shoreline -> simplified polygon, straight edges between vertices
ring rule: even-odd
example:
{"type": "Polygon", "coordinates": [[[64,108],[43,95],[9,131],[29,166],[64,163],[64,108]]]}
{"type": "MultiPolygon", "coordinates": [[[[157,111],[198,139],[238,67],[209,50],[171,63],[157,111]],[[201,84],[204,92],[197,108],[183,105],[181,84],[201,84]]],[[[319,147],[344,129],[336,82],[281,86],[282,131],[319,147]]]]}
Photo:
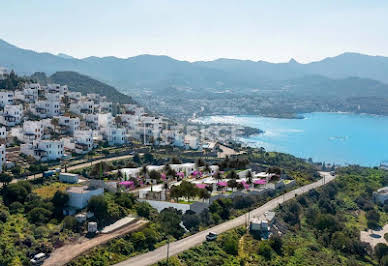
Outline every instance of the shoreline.
{"type": "MultiPolygon", "coordinates": [[[[308,114],[320,113],[335,114],[339,114],[360,115],[364,116],[383,117],[388,117],[388,113],[387,115],[381,114],[377,114],[361,112],[357,112],[337,111],[311,111],[313,112],[309,112],[286,114],[227,114],[229,113],[221,114],[212,114],[199,116],[192,118],[188,118],[187,121],[191,122],[202,118],[218,116],[240,116],[238,117],[245,116],[254,116],[266,118],[290,119],[306,119],[305,115],[308,114]]],[[[194,123],[198,123],[197,120],[196,122],[192,122],[194,123]]]]}
{"type": "MultiPolygon", "coordinates": [[[[205,124],[210,123],[232,123],[239,126],[246,126],[256,128],[263,127],[260,133],[272,132],[271,125],[274,124],[274,130],[283,137],[283,142],[279,142],[277,138],[270,135],[264,136],[257,134],[252,134],[238,138],[238,142],[243,145],[250,147],[263,147],[271,151],[277,151],[291,154],[298,157],[306,160],[311,157],[318,162],[334,163],[341,166],[358,165],[368,167],[379,167],[381,162],[387,160],[385,154],[379,148],[379,152],[371,157],[363,156],[360,150],[354,155],[344,150],[348,146],[361,141],[357,134],[347,133],[346,128],[343,133],[339,133],[335,129],[322,133],[314,131],[316,136],[312,135],[309,129],[312,125],[327,127],[333,123],[346,123],[351,126],[352,121],[357,121],[360,123],[365,120],[367,123],[385,125],[388,116],[374,115],[364,113],[342,112],[311,112],[298,115],[304,119],[313,121],[295,121],[278,118],[279,119],[270,119],[264,116],[250,115],[226,115],[199,117],[195,119],[196,122],[205,124]],[[300,141],[305,138],[309,141],[314,141],[314,138],[320,138],[319,144],[315,145],[317,149],[322,148],[323,155],[319,156],[319,152],[305,152],[303,151],[307,144],[300,141]],[[288,145],[284,143],[284,139],[289,135],[298,139],[298,145],[288,145]],[[303,131],[308,130],[307,136],[290,133],[294,127],[303,131]],[[339,144],[331,144],[333,140],[344,140],[339,144]],[[338,134],[347,135],[341,139],[338,134]],[[330,146],[331,151],[325,147],[330,146]],[[285,146],[283,148],[278,145],[285,146]],[[324,140],[321,138],[328,138],[324,140]]],[[[376,132],[371,128],[368,134],[375,136],[376,132]]],[[[386,126],[379,126],[380,130],[386,131],[386,126]]],[[[373,146],[377,140],[368,140],[373,146]]]]}

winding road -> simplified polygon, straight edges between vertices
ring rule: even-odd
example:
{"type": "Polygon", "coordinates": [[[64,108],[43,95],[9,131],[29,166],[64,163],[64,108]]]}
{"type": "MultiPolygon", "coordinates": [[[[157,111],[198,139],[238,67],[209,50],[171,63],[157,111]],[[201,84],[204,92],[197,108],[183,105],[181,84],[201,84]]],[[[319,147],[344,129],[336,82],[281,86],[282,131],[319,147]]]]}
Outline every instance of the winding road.
{"type": "MultiPolygon", "coordinates": [[[[169,248],[169,255],[173,256],[198,245],[204,242],[206,235],[210,232],[215,232],[218,234],[222,233],[242,225],[246,224],[247,215],[243,215],[236,218],[213,227],[195,234],[186,238],[170,243],[169,248]]],[[[262,215],[266,212],[272,210],[278,206],[278,205],[291,199],[298,195],[305,193],[312,189],[322,186],[336,178],[327,172],[320,172],[321,177],[323,178],[318,181],[291,191],[271,200],[260,207],[251,211],[250,213],[250,217],[258,216],[262,215]]],[[[166,258],[167,254],[167,244],[150,252],[136,256],[115,265],[120,266],[144,266],[154,264],[161,260],[166,258]]]]}

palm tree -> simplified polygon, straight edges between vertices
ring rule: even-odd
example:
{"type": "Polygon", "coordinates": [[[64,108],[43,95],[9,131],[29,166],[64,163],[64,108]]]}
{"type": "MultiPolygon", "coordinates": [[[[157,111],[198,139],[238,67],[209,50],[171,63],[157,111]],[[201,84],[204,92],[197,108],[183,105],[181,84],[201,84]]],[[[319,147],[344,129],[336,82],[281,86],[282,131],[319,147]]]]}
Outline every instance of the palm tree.
{"type": "Polygon", "coordinates": [[[204,168],[204,172],[210,173],[211,172],[211,168],[210,168],[209,164],[206,164],[204,168]]]}
{"type": "Polygon", "coordinates": [[[93,159],[92,161],[92,159],[95,154],[95,152],[94,151],[90,151],[89,153],[88,151],[88,158],[90,162],[90,166],[92,166],[93,159]]]}
{"type": "Polygon", "coordinates": [[[163,168],[163,171],[167,173],[167,172],[171,171],[172,168],[171,167],[169,164],[170,163],[166,163],[163,168]]]}
{"type": "Polygon", "coordinates": [[[219,181],[223,178],[222,177],[219,171],[216,171],[213,176],[213,178],[219,181]]]}
{"type": "Polygon", "coordinates": [[[250,184],[252,183],[252,172],[249,170],[246,175],[247,183],[250,184]]]}
{"type": "Polygon", "coordinates": [[[144,165],[140,171],[140,174],[144,176],[144,178],[148,177],[149,172],[148,171],[147,165],[144,165]]]}
{"type": "Polygon", "coordinates": [[[229,179],[238,179],[238,177],[237,173],[233,170],[231,171],[230,171],[227,177],[229,179]]]}
{"type": "Polygon", "coordinates": [[[232,192],[233,190],[233,189],[237,187],[237,181],[234,179],[232,179],[227,182],[227,183],[230,188],[232,188],[232,192]]]}

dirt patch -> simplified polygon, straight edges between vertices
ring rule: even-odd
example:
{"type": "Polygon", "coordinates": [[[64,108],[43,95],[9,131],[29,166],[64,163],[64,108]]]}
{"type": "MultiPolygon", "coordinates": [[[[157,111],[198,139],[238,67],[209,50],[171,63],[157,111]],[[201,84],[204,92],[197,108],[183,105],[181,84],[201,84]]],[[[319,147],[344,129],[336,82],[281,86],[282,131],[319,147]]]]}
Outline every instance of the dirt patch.
{"type": "Polygon", "coordinates": [[[134,231],[138,230],[149,222],[145,220],[138,220],[137,222],[130,224],[119,229],[113,232],[107,234],[103,234],[99,235],[92,239],[82,238],[78,240],[74,243],[68,244],[64,246],[53,251],[48,259],[44,263],[43,265],[50,265],[54,266],[64,265],[79,256],[91,249],[95,247],[105,243],[112,239],[116,238],[134,231]]]}

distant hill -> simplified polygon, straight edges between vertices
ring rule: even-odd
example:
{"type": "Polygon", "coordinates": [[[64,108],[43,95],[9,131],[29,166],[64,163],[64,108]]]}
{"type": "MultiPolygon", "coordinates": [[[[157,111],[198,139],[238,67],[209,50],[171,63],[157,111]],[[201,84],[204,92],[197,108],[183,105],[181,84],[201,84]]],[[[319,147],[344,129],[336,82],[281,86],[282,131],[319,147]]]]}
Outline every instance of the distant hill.
{"type": "Polygon", "coordinates": [[[355,53],[345,53],[338,56],[307,64],[301,64],[292,59],[286,63],[273,63],[262,61],[258,61],[227,59],[220,59],[212,61],[201,61],[192,63],[178,60],[165,56],[142,55],[124,59],[113,57],[90,57],[82,59],[78,59],[67,56],[58,56],[47,53],[39,53],[29,50],[22,49],[0,40],[0,64],[10,69],[14,69],[17,73],[30,75],[35,72],[44,72],[50,75],[58,71],[74,71],[113,85],[122,91],[140,90],[144,88],[157,89],[173,86],[178,87],[189,87],[198,89],[209,88],[256,88],[266,84],[270,84],[272,80],[284,80],[298,78],[308,75],[318,75],[336,79],[341,78],[356,77],[372,79],[388,83],[388,57],[363,55],[355,53]]]}
{"type": "Polygon", "coordinates": [[[69,55],[62,53],[58,53],[57,56],[60,57],[67,59],[75,59],[75,58],[69,55]]]}
{"type": "Polygon", "coordinates": [[[78,91],[85,95],[88,93],[97,93],[106,96],[108,100],[112,101],[114,103],[134,103],[134,100],[129,96],[123,94],[119,92],[113,87],[84,75],[75,72],[67,71],[62,72],[57,72],[52,75],[48,77],[44,73],[40,72],[35,73],[30,77],[36,80],[43,84],[52,83],[67,84],[70,90],[74,91],[78,91]]]}
{"type": "MultiPolygon", "coordinates": [[[[14,70],[20,75],[30,75],[36,72],[48,73],[50,82],[64,83],[77,90],[84,92],[96,92],[106,95],[114,102],[127,102],[133,99],[120,93],[130,94],[141,104],[153,111],[176,117],[190,116],[194,113],[209,114],[223,114],[234,113],[274,115],[316,111],[337,111],[360,112],[388,115],[388,57],[366,55],[354,53],[346,53],[319,61],[306,64],[299,63],[293,59],[285,63],[273,63],[262,61],[227,59],[194,62],[180,61],[167,56],[141,55],[128,58],[104,57],[91,57],[79,59],[64,55],[59,56],[48,53],[43,53],[22,49],[0,40],[0,65],[14,70]]],[[[35,74],[36,78],[42,74],[35,74]]]]}

